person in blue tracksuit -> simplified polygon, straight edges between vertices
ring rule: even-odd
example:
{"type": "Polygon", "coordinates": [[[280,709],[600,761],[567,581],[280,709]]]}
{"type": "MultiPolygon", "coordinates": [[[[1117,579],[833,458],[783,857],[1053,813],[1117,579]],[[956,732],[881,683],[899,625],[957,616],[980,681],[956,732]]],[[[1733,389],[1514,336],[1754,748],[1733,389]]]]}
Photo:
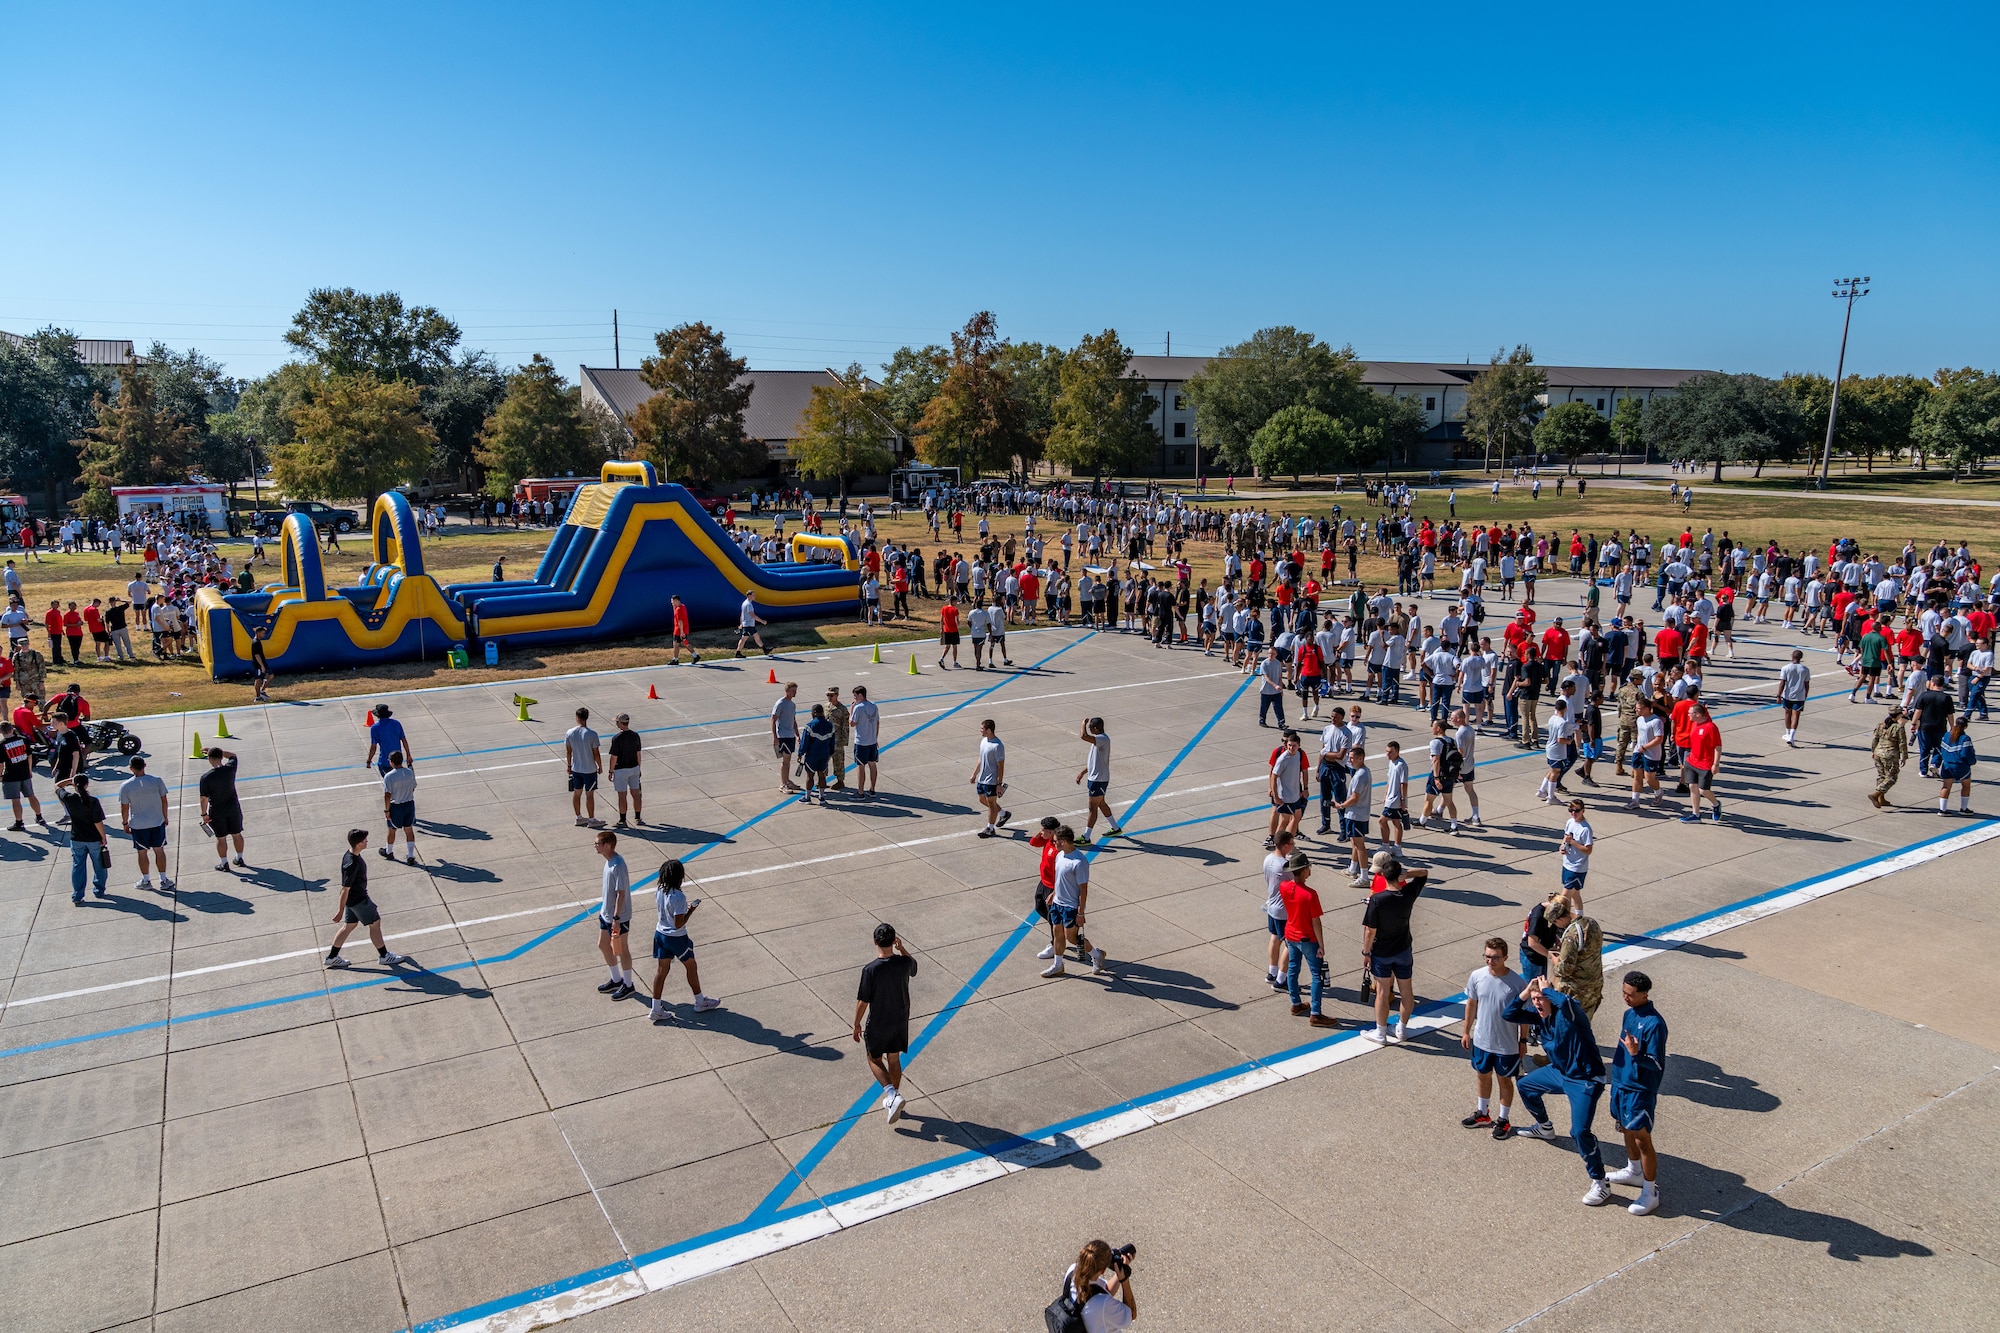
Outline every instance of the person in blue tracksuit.
{"type": "Polygon", "coordinates": [[[1646,973],[1634,970],[1625,974],[1622,989],[1625,1006],[1619,1041],[1613,1055],[1610,1080],[1610,1107],[1612,1118],[1623,1134],[1628,1159],[1626,1166],[1606,1178],[1613,1185],[1641,1185],[1639,1198],[1627,1208],[1635,1217],[1650,1214],[1658,1208],[1657,1160],[1653,1139],[1658,1092],[1664,1075],[1668,1027],[1650,1000],[1651,980],[1646,973]]]}
{"type": "Polygon", "coordinates": [[[1547,1116],[1544,1097],[1559,1092],[1570,1102],[1571,1136],[1593,1183],[1581,1202],[1589,1206],[1602,1206],[1612,1198],[1596,1137],[1590,1128],[1606,1088],[1605,1068],[1585,1011],[1549,978],[1536,977],[1503,1014],[1507,1022],[1536,1024],[1549,1063],[1518,1079],[1517,1089],[1532,1120],[1518,1132],[1525,1136],[1552,1141],[1558,1136],[1547,1116]]]}
{"type": "Polygon", "coordinates": [[[1953,784],[1959,786],[1959,809],[1961,813],[1970,813],[1971,772],[1977,760],[1974,744],[1967,732],[1967,713],[1961,713],[1953,718],[1949,732],[1939,744],[1936,760],[1936,770],[1941,781],[1938,813],[1946,814],[1953,784]]]}

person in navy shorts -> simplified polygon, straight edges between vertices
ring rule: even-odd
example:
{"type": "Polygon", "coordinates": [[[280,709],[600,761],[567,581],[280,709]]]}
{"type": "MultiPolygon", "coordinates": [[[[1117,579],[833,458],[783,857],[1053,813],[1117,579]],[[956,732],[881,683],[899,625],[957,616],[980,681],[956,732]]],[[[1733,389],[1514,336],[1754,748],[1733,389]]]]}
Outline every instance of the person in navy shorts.
{"type": "Polygon", "coordinates": [[[1626,1007],[1611,1067],[1611,1115],[1623,1135],[1628,1159],[1626,1166],[1606,1177],[1612,1185],[1640,1184],[1640,1195],[1627,1209],[1635,1216],[1645,1216],[1658,1209],[1657,1158],[1653,1140],[1657,1098],[1664,1073],[1668,1027],[1650,1000],[1651,979],[1645,972],[1631,971],[1624,976],[1622,991],[1626,1007]]]}

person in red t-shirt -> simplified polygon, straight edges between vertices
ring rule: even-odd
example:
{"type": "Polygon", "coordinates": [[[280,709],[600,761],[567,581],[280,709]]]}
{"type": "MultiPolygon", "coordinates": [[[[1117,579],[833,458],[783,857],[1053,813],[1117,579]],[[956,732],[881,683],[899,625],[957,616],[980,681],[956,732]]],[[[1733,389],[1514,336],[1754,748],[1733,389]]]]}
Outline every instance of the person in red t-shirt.
{"type": "Polygon", "coordinates": [[[1307,1017],[1312,1027],[1333,1028],[1338,1023],[1320,1012],[1327,980],[1323,935],[1323,909],[1318,895],[1308,884],[1313,864],[1304,852],[1294,852],[1286,863],[1286,876],[1278,889],[1286,910],[1285,935],[1287,951],[1286,980],[1292,1015],[1307,1017]],[[1300,1002],[1299,979],[1302,962],[1310,966],[1310,1004],[1300,1002]]]}
{"type": "Polygon", "coordinates": [[[691,640],[691,622],[688,609],[678,594],[672,594],[671,598],[672,616],[672,665],[679,665],[681,648],[685,645],[692,655],[692,662],[697,665],[701,659],[691,640]]]}
{"type": "Polygon", "coordinates": [[[1691,797],[1691,810],[1680,819],[1685,823],[1699,822],[1704,795],[1710,803],[1714,822],[1719,823],[1722,815],[1721,807],[1711,788],[1721,746],[1720,731],[1703,704],[1693,700],[1689,715],[1682,777],[1691,797]]]}
{"type": "Polygon", "coordinates": [[[946,602],[939,612],[941,630],[939,667],[943,669],[946,665],[946,655],[950,656],[952,668],[959,668],[960,617],[954,594],[946,593],[946,602]]]}
{"type": "Polygon", "coordinates": [[[1691,667],[1699,674],[1699,665],[1705,662],[1708,651],[1709,632],[1706,626],[1696,620],[1691,626],[1686,636],[1685,653],[1691,667]]]}
{"type": "Polygon", "coordinates": [[[1508,623],[1503,631],[1503,639],[1507,645],[1509,655],[1518,661],[1524,658],[1524,649],[1529,642],[1529,634],[1525,624],[1517,619],[1508,623]]]}
{"type": "MultiPolygon", "coordinates": [[[[1037,915],[1049,920],[1048,903],[1054,892],[1055,861],[1060,852],[1056,836],[1062,822],[1053,816],[1041,819],[1039,831],[1030,837],[1027,845],[1040,851],[1039,876],[1034,898],[1034,909],[1037,915]]],[[[1041,960],[1053,960],[1056,956],[1061,942],[1055,935],[1055,928],[1051,922],[1051,942],[1037,955],[1041,960]]],[[[1079,927],[1076,931],[1079,960],[1087,960],[1092,952],[1089,942],[1079,927]]]]}
{"type": "Polygon", "coordinates": [[[1020,571],[1018,577],[1018,591],[1025,624],[1036,625],[1041,587],[1038,575],[1032,566],[1027,566],[1020,571]]]}
{"type": "Polygon", "coordinates": [[[60,665],[63,661],[63,617],[60,601],[52,601],[48,610],[43,617],[44,626],[50,643],[52,665],[60,665]]]}
{"type": "Polygon", "coordinates": [[[1678,663],[1683,651],[1684,638],[1680,631],[1671,624],[1666,624],[1655,634],[1654,645],[1658,664],[1664,670],[1669,669],[1678,663]]]}
{"type": "MultiPolygon", "coordinates": [[[[1668,730],[1675,752],[1683,758],[1690,741],[1691,714],[1699,701],[1699,687],[1690,687],[1685,696],[1674,703],[1669,713],[1668,730]]],[[[1675,788],[1678,794],[1685,794],[1688,789],[1684,780],[1675,788]]]]}
{"type": "Polygon", "coordinates": [[[1567,661],[1567,650],[1571,643],[1571,636],[1562,626],[1562,620],[1559,616],[1542,635],[1543,656],[1552,663],[1562,663],[1567,661]]]}

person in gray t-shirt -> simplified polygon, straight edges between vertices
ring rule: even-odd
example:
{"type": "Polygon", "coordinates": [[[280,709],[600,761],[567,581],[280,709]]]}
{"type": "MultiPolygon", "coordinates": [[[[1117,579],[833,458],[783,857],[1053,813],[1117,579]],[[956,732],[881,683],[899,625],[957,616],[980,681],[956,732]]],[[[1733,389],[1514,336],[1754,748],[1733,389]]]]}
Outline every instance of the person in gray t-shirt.
{"type": "Polygon", "coordinates": [[[775,757],[778,763],[782,790],[789,793],[801,790],[793,780],[791,771],[798,747],[797,696],[798,687],[796,681],[784,684],[782,696],[773,705],[770,716],[770,733],[775,757]]]}
{"type": "Polygon", "coordinates": [[[171,890],[175,884],[168,875],[166,855],[169,791],[164,781],[148,773],[144,758],[135,757],[130,760],[131,777],[120,785],[118,796],[122,825],[134,843],[140,874],[138,887],[150,890],[149,859],[159,873],[161,891],[171,890]]]}
{"type": "Polygon", "coordinates": [[[1087,823],[1083,836],[1076,841],[1081,845],[1088,845],[1100,813],[1108,824],[1106,836],[1114,836],[1122,833],[1106,797],[1110,776],[1111,741],[1106,732],[1104,718],[1093,717],[1086,720],[1079,738],[1091,747],[1086,757],[1085,767],[1077,774],[1076,783],[1087,783],[1088,802],[1087,823]]]}
{"type": "Polygon", "coordinates": [[[575,714],[577,725],[567,732],[564,739],[568,771],[568,782],[577,827],[603,828],[603,823],[596,818],[594,808],[595,794],[602,765],[599,734],[588,727],[589,712],[588,708],[578,708],[575,714]]]}

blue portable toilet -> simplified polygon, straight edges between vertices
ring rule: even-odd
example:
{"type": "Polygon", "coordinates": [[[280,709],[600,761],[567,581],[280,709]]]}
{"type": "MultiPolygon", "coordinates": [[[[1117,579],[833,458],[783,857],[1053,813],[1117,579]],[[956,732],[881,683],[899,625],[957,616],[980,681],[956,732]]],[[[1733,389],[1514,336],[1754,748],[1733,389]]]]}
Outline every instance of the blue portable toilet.
{"type": "Polygon", "coordinates": [[[489,640],[484,644],[485,658],[485,664],[490,667],[498,667],[499,647],[497,641],[489,640]]]}

